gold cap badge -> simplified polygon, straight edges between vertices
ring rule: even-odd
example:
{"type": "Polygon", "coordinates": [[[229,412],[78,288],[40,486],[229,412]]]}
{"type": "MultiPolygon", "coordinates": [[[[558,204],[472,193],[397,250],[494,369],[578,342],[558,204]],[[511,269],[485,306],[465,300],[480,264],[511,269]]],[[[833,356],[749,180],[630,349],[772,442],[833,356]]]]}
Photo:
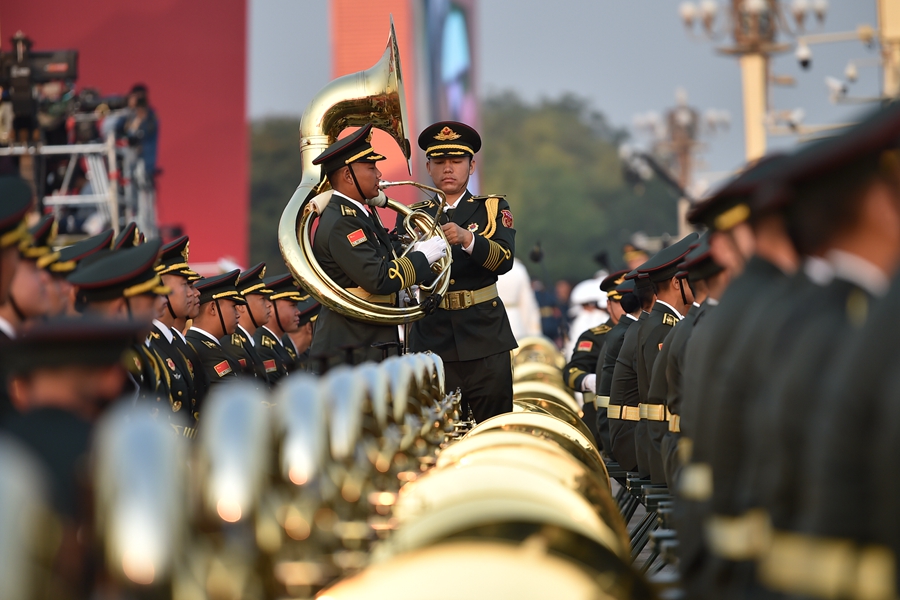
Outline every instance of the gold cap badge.
{"type": "Polygon", "coordinates": [[[461,137],[461,135],[455,132],[446,125],[438,134],[434,136],[434,140],[443,141],[455,140],[461,137]]]}

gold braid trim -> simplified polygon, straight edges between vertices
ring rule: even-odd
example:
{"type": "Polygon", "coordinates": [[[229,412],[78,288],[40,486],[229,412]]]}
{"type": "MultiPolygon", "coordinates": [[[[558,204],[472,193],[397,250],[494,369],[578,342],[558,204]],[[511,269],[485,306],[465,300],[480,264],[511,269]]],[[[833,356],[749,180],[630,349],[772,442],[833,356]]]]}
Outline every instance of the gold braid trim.
{"type": "Polygon", "coordinates": [[[569,388],[575,389],[575,380],[581,375],[586,375],[586,372],[573,366],[570,371],[567,383],[569,388]]]}
{"type": "Polygon", "coordinates": [[[27,223],[24,218],[14,229],[0,235],[0,247],[4,248],[16,244],[21,241],[29,239],[30,237],[28,233],[27,223]]]}
{"type": "Polygon", "coordinates": [[[492,271],[496,270],[504,260],[508,260],[511,256],[511,252],[492,240],[489,240],[489,253],[487,258],[484,263],[484,267],[492,271]]]}
{"type": "Polygon", "coordinates": [[[486,199],[485,204],[488,215],[486,228],[481,234],[484,238],[489,239],[493,236],[496,230],[496,219],[497,217],[500,198],[495,196],[491,196],[486,199]]]}
{"type": "Polygon", "coordinates": [[[411,261],[408,257],[402,257],[390,262],[394,263],[394,267],[388,269],[388,274],[390,279],[400,279],[401,289],[408,287],[415,279],[415,269],[411,261]]]}

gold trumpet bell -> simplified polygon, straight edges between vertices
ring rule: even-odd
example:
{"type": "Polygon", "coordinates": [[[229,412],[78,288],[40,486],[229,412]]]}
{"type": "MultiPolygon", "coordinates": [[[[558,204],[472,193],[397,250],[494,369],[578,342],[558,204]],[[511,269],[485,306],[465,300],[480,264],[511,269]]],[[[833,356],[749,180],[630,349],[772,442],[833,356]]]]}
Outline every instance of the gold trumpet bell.
{"type": "Polygon", "coordinates": [[[555,366],[561,371],[564,369],[566,362],[565,358],[552,341],[542,336],[529,336],[521,340],[517,349],[513,350],[513,366],[530,362],[537,362],[555,366]]]}

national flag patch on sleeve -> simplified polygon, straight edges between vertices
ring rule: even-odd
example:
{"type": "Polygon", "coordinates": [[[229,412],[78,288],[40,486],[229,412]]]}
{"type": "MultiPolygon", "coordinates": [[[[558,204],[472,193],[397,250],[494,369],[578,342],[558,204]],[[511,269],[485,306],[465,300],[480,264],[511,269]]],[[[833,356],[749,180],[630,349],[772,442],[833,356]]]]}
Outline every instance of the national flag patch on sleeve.
{"type": "Polygon", "coordinates": [[[365,233],[362,229],[358,229],[346,236],[352,247],[354,247],[364,242],[367,238],[365,233]]]}
{"type": "Polygon", "coordinates": [[[593,342],[586,340],[578,343],[576,350],[580,352],[582,351],[586,352],[590,352],[593,346],[593,342]]]}
{"type": "Polygon", "coordinates": [[[276,362],[273,358],[269,360],[264,360],[264,365],[266,373],[277,372],[277,367],[276,362]]]}
{"type": "Polygon", "coordinates": [[[246,368],[246,359],[242,358],[240,359],[239,360],[240,365],[242,368],[246,368]]]}
{"type": "Polygon", "coordinates": [[[215,365],[214,369],[220,378],[232,372],[232,369],[230,365],[227,360],[225,360],[215,365]]]}

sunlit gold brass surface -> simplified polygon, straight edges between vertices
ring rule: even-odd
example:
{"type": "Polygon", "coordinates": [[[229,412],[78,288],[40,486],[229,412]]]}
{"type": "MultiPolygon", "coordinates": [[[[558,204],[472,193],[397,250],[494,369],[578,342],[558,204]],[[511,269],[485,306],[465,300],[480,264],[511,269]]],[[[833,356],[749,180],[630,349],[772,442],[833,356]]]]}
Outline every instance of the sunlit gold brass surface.
{"type": "Polygon", "coordinates": [[[532,336],[520,339],[518,348],[513,351],[513,365],[517,365],[530,362],[540,362],[556,366],[560,371],[565,367],[566,361],[564,356],[556,347],[551,340],[541,336],[532,336]]]}
{"type": "Polygon", "coordinates": [[[544,399],[555,403],[567,409],[575,415],[580,416],[582,411],[569,390],[564,388],[540,381],[522,381],[514,384],[513,389],[513,399],[520,399],[531,398],[540,399],[544,399]]]}
{"type": "Polygon", "coordinates": [[[559,368],[553,365],[542,362],[526,362],[515,365],[513,372],[513,379],[514,383],[533,381],[538,381],[561,387],[564,386],[562,374],[559,368]]]}
{"type": "Polygon", "coordinates": [[[479,435],[480,433],[496,429],[508,431],[518,431],[548,439],[558,444],[593,471],[600,474],[608,482],[608,471],[593,442],[573,426],[554,417],[537,413],[515,412],[495,416],[479,424],[469,432],[469,436],[479,435]]]}
{"type": "Polygon", "coordinates": [[[549,415],[557,418],[573,426],[577,429],[589,440],[593,439],[593,435],[582,418],[577,415],[572,413],[569,409],[549,400],[534,398],[522,398],[513,400],[513,412],[529,412],[549,415]]]}

